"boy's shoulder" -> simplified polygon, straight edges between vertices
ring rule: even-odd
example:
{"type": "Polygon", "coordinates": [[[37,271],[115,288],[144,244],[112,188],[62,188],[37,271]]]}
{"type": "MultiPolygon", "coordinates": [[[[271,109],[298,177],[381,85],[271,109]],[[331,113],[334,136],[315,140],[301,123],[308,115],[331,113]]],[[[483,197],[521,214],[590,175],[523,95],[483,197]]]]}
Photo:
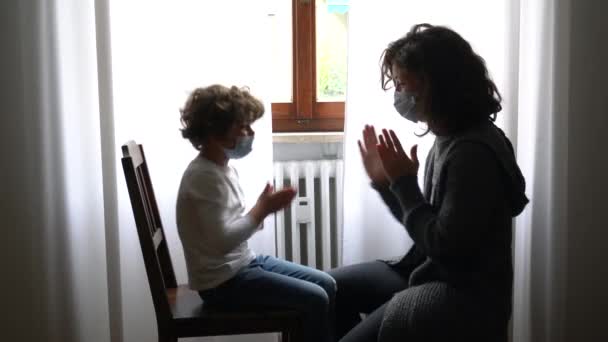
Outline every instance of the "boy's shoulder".
{"type": "Polygon", "coordinates": [[[215,202],[221,202],[225,201],[228,187],[229,187],[227,179],[218,168],[211,161],[200,160],[204,158],[196,158],[190,162],[184,173],[181,181],[179,193],[183,196],[189,197],[202,198],[215,202]]]}
{"type": "Polygon", "coordinates": [[[215,164],[201,157],[197,157],[190,162],[184,172],[182,178],[182,182],[216,182],[221,179],[223,179],[222,172],[215,164]]]}

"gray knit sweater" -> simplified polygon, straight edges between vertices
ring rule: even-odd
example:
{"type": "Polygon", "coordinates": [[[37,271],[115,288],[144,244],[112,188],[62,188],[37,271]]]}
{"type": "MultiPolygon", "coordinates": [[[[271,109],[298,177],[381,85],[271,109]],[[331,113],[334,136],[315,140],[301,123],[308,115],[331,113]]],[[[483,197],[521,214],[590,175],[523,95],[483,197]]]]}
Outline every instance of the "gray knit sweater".
{"type": "Polygon", "coordinates": [[[528,201],[524,193],[525,185],[524,179],[516,163],[512,146],[502,131],[489,122],[457,135],[437,137],[426,161],[424,181],[424,193],[420,191],[416,176],[404,176],[386,188],[376,188],[395,217],[403,223],[414,244],[407,254],[397,262],[391,262],[394,268],[409,278],[409,288],[395,296],[387,308],[379,341],[417,341],[476,339],[482,340],[504,333],[511,313],[513,271],[511,251],[512,233],[512,218],[522,212],[528,201]]]}

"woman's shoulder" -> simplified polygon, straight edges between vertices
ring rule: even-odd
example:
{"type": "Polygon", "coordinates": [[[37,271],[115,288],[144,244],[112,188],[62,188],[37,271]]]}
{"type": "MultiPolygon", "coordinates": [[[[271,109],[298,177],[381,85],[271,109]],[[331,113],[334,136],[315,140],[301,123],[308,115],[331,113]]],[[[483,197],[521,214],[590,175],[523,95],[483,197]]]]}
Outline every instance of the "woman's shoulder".
{"type": "Polygon", "coordinates": [[[513,154],[513,148],[509,140],[501,129],[491,122],[487,122],[473,127],[458,134],[452,135],[445,147],[447,154],[451,155],[455,154],[459,155],[466,154],[494,154],[505,157],[513,154]]]}

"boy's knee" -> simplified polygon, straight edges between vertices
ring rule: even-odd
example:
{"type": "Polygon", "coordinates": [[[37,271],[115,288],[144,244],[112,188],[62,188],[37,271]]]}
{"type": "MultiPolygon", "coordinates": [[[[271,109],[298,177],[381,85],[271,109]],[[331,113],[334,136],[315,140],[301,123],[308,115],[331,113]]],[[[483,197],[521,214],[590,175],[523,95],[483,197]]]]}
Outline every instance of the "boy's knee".
{"type": "Polygon", "coordinates": [[[324,274],[324,277],[318,279],[316,283],[317,283],[318,287],[323,290],[323,296],[319,295],[319,297],[323,297],[322,301],[327,302],[322,305],[332,305],[335,301],[336,294],[337,290],[337,285],[335,280],[329,274],[324,274]]]}
{"type": "Polygon", "coordinates": [[[329,275],[327,275],[323,282],[321,286],[326,292],[330,298],[334,298],[337,291],[337,284],[335,279],[329,275]]]}
{"type": "Polygon", "coordinates": [[[316,312],[323,311],[327,309],[330,305],[335,295],[335,289],[332,284],[328,282],[321,284],[315,285],[311,290],[310,294],[306,300],[305,304],[311,311],[316,312]]]}

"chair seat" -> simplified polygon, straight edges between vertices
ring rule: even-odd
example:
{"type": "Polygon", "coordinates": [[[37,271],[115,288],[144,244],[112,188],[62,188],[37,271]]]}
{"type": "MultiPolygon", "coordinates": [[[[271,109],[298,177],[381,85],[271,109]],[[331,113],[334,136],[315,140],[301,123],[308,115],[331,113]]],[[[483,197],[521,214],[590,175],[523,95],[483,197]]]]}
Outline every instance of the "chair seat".
{"type": "Polygon", "coordinates": [[[225,335],[259,333],[282,331],[297,328],[293,326],[299,321],[299,315],[296,311],[282,310],[245,310],[241,311],[217,309],[204,304],[198,293],[190,289],[185,285],[181,285],[176,288],[168,289],[167,293],[173,316],[174,331],[179,332],[178,336],[183,337],[199,336],[205,334],[210,336],[217,335],[225,335]]]}

